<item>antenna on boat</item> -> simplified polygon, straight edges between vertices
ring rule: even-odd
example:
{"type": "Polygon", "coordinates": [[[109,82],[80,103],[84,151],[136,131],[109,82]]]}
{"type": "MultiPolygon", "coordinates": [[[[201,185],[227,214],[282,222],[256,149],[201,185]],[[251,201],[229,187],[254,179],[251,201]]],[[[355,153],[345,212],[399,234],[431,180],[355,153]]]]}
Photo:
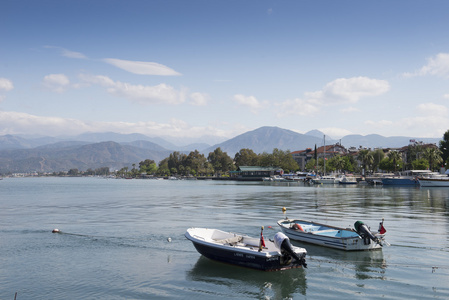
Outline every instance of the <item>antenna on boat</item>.
{"type": "Polygon", "coordinates": [[[259,250],[257,251],[261,252],[264,247],[266,247],[264,240],[263,234],[264,226],[261,226],[260,240],[259,243],[259,250]]]}
{"type": "Polygon", "coordinates": [[[326,175],[326,167],[325,165],[326,161],[325,163],[326,157],[326,149],[325,134],[324,137],[324,155],[323,160],[324,170],[323,175],[326,175]]]}

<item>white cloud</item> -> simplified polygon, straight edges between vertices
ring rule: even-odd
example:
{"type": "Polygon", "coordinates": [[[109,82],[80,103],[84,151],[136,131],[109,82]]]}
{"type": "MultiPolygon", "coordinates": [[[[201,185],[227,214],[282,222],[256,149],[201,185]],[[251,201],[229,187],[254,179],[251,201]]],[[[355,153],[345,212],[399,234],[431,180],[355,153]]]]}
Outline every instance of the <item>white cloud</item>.
{"type": "Polygon", "coordinates": [[[442,96],[444,97],[442,98],[449,99],[449,94],[446,94],[442,96]]]}
{"type": "Polygon", "coordinates": [[[84,75],[80,75],[81,80],[87,83],[100,85],[107,88],[107,92],[118,97],[124,97],[137,102],[144,104],[158,103],[179,104],[185,102],[185,91],[177,91],[172,87],[163,83],[154,86],[136,85],[114,81],[108,77],[100,75],[96,76],[84,75]]]}
{"type": "Polygon", "coordinates": [[[87,122],[74,119],[69,119],[57,117],[44,117],[32,115],[25,113],[0,111],[0,135],[11,134],[29,134],[49,136],[70,135],[76,135],[87,132],[115,132],[124,134],[139,133],[152,136],[190,137],[195,138],[207,135],[213,136],[230,137],[236,134],[235,129],[231,129],[223,130],[212,126],[198,127],[193,126],[181,120],[175,119],[171,119],[169,123],[158,123],[150,121],[144,122],[87,122]]]}
{"type": "Polygon", "coordinates": [[[166,66],[153,62],[132,61],[110,58],[106,58],[102,61],[124,70],[135,74],[144,75],[149,75],[170,76],[177,76],[181,75],[181,74],[166,66]]]}
{"type": "MultiPolygon", "coordinates": [[[[135,74],[144,75],[174,76],[183,75],[166,66],[154,62],[134,61],[124,60],[113,58],[103,58],[102,61],[109,64],[124,70],[135,74]]],[[[56,49],[61,51],[61,55],[65,57],[71,58],[82,59],[88,59],[83,53],[69,50],[62,47],[52,46],[44,46],[45,48],[56,49]]]]}
{"type": "Polygon", "coordinates": [[[354,133],[350,131],[345,129],[332,127],[330,128],[319,128],[318,130],[324,133],[333,139],[338,139],[347,135],[350,135],[354,133]]]}
{"type": "Polygon", "coordinates": [[[108,92],[114,95],[118,96],[122,96],[127,98],[136,100],[141,103],[146,104],[158,102],[173,104],[177,104],[181,103],[185,101],[185,96],[183,92],[176,91],[173,87],[162,83],[155,86],[134,85],[126,84],[128,83],[115,82],[114,86],[107,89],[108,92]]]}
{"type": "Polygon", "coordinates": [[[57,49],[61,51],[61,55],[65,57],[79,59],[87,59],[87,57],[83,54],[79,52],[71,51],[67,49],[61,47],[53,46],[43,46],[46,48],[53,49],[57,49]]]}
{"type": "Polygon", "coordinates": [[[288,100],[276,105],[279,109],[277,116],[279,117],[283,117],[291,115],[308,116],[312,116],[319,112],[320,108],[316,103],[313,103],[313,101],[296,98],[298,99],[288,100]]]}
{"type": "Polygon", "coordinates": [[[51,74],[46,76],[45,76],[43,80],[43,86],[52,91],[60,93],[64,92],[70,85],[70,81],[66,75],[62,74],[51,74]]]}
{"type": "Polygon", "coordinates": [[[241,94],[237,94],[233,96],[234,100],[234,101],[240,105],[248,107],[251,111],[252,113],[256,113],[261,109],[267,105],[267,102],[261,102],[258,100],[253,96],[245,96],[241,94]]]}
{"type": "Polygon", "coordinates": [[[384,120],[376,121],[368,120],[364,122],[365,124],[376,128],[380,128],[392,126],[395,123],[393,122],[388,120],[384,120]]]}
{"type": "Polygon", "coordinates": [[[445,76],[449,74],[449,53],[438,53],[435,57],[431,57],[427,59],[427,64],[420,69],[414,72],[410,73],[404,73],[403,76],[407,77],[424,76],[428,75],[441,76],[445,76]]]}
{"type": "Polygon", "coordinates": [[[236,94],[238,95],[234,95],[234,100],[238,103],[242,105],[247,106],[252,108],[256,108],[260,107],[259,101],[253,96],[245,96],[241,94],[236,94]]]}
{"type": "Polygon", "coordinates": [[[322,91],[306,93],[306,96],[311,99],[314,99],[324,104],[343,103],[355,103],[364,97],[375,96],[383,94],[389,91],[390,87],[388,82],[384,80],[373,79],[366,77],[355,77],[351,78],[339,78],[327,84],[322,91]]]}
{"type": "Polygon", "coordinates": [[[77,134],[88,131],[91,128],[84,123],[78,120],[55,117],[44,117],[36,116],[25,113],[0,111],[0,134],[19,134],[21,133],[46,135],[46,136],[66,134],[77,134]]]}
{"type": "Polygon", "coordinates": [[[365,122],[365,124],[372,127],[374,132],[382,132],[380,131],[388,132],[388,136],[401,135],[400,132],[413,132],[413,136],[418,137],[429,137],[433,138],[437,135],[442,136],[449,126],[449,115],[448,113],[449,109],[445,106],[432,103],[425,103],[417,106],[416,109],[417,115],[400,119],[393,121],[386,120],[376,121],[369,120],[365,122]]]}
{"type": "Polygon", "coordinates": [[[418,113],[422,113],[427,116],[448,116],[448,108],[445,106],[432,103],[424,103],[417,106],[418,113]]]}
{"type": "Polygon", "coordinates": [[[435,137],[435,133],[436,131],[441,138],[449,126],[449,121],[448,117],[440,115],[437,116],[427,115],[425,116],[417,116],[408,118],[404,118],[395,123],[395,124],[401,132],[414,132],[415,136],[424,137],[435,137]]]}
{"type": "Polygon", "coordinates": [[[79,52],[76,52],[65,49],[62,49],[62,56],[70,58],[82,59],[86,59],[87,57],[83,54],[79,52]]]}
{"type": "Polygon", "coordinates": [[[115,82],[107,76],[99,75],[93,76],[95,75],[90,75],[80,74],[79,77],[82,82],[89,84],[96,84],[102,86],[108,87],[110,86],[114,86],[115,82]]]}
{"type": "Polygon", "coordinates": [[[348,107],[340,109],[340,112],[343,113],[351,113],[360,112],[360,109],[356,108],[351,106],[352,107],[348,107]]]}
{"type": "MultiPolygon", "coordinates": [[[[292,115],[309,116],[317,113],[321,107],[330,105],[352,103],[358,102],[361,98],[380,95],[387,92],[390,88],[390,86],[388,82],[384,80],[373,79],[365,77],[354,77],[352,78],[340,78],[326,84],[322,90],[313,92],[306,92],[303,99],[298,98],[293,100],[287,100],[277,106],[281,109],[278,115],[280,117],[288,115],[292,115]]],[[[355,108],[350,108],[343,111],[348,112],[355,111],[355,108]]]]}
{"type": "Polygon", "coordinates": [[[0,78],[0,92],[1,90],[5,91],[9,91],[13,89],[14,87],[12,81],[6,78],[0,78]]]}
{"type": "MultiPolygon", "coordinates": [[[[14,87],[12,81],[6,78],[0,78],[0,92],[3,91],[7,91],[5,92],[11,91],[14,87]]],[[[0,102],[2,102],[5,98],[5,96],[0,94],[0,102]]]]}
{"type": "MultiPolygon", "coordinates": [[[[102,61],[126,71],[136,74],[141,75],[148,75],[171,76],[176,76],[183,75],[164,65],[153,62],[135,61],[124,60],[113,58],[103,58],[102,61]]],[[[53,46],[45,46],[45,48],[51,48],[60,50],[62,56],[70,58],[83,59],[87,59],[87,57],[82,53],[69,50],[61,47],[53,46]]]]}
{"type": "Polygon", "coordinates": [[[191,104],[197,106],[204,106],[210,101],[210,97],[208,94],[196,92],[197,93],[194,93],[190,94],[191,104]]]}

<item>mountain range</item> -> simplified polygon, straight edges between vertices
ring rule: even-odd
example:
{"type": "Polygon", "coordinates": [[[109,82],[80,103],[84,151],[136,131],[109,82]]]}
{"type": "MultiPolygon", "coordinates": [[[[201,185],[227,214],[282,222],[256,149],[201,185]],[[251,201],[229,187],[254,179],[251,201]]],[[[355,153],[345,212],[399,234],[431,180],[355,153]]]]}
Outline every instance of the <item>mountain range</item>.
{"type": "Polygon", "coordinates": [[[244,148],[252,149],[256,153],[271,152],[275,149],[295,151],[318,146],[340,143],[347,148],[351,147],[382,148],[398,148],[408,145],[411,140],[438,144],[441,139],[435,138],[400,137],[385,137],[375,134],[363,136],[359,135],[349,135],[337,140],[330,139],[316,129],[303,134],[289,130],[276,127],[262,127],[255,130],[247,132],[228,140],[223,141],[216,137],[204,137],[196,143],[189,139],[190,144],[180,144],[180,142],[187,142],[187,140],[177,140],[160,137],[150,137],[140,134],[96,133],[86,133],[71,137],[44,137],[32,138],[24,136],[6,135],[0,137],[0,173],[37,172],[52,172],[67,171],[71,169],[85,170],[103,167],[109,167],[111,171],[134,165],[146,159],[151,159],[157,162],[167,157],[174,151],[185,153],[196,150],[207,155],[219,147],[231,157],[244,148]],[[209,144],[203,141],[219,142],[209,144]]]}

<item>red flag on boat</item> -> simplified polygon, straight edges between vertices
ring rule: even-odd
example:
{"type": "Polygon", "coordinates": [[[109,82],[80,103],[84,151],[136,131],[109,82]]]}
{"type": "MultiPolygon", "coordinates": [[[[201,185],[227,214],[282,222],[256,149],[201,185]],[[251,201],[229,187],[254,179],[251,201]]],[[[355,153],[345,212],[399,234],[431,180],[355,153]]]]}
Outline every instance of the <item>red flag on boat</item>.
{"type": "Polygon", "coordinates": [[[379,227],[378,232],[381,234],[385,234],[386,232],[386,230],[383,225],[383,221],[379,223],[379,227]]]}

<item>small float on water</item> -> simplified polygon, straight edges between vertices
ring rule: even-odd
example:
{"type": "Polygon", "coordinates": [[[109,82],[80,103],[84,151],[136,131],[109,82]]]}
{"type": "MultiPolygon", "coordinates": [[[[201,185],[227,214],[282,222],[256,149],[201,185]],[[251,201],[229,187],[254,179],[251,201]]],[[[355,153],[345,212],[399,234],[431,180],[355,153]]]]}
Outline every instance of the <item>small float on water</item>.
{"type": "Polygon", "coordinates": [[[265,241],[262,234],[263,226],[260,238],[256,238],[215,229],[201,228],[192,228],[188,229],[185,235],[193,244],[199,253],[210,259],[245,267],[266,271],[274,271],[295,268],[306,267],[305,257],[307,252],[306,249],[291,245],[288,237],[281,232],[276,233],[273,241],[269,240],[265,241]]]}
{"type": "Polygon", "coordinates": [[[282,219],[277,222],[281,229],[290,239],[309,243],[327,247],[349,251],[372,250],[378,250],[382,249],[383,245],[390,245],[385,240],[385,235],[386,231],[383,225],[383,219],[379,226],[379,231],[375,233],[371,232],[368,226],[361,221],[356,221],[353,228],[345,228],[332,226],[310,221],[295,219],[282,219]]]}

